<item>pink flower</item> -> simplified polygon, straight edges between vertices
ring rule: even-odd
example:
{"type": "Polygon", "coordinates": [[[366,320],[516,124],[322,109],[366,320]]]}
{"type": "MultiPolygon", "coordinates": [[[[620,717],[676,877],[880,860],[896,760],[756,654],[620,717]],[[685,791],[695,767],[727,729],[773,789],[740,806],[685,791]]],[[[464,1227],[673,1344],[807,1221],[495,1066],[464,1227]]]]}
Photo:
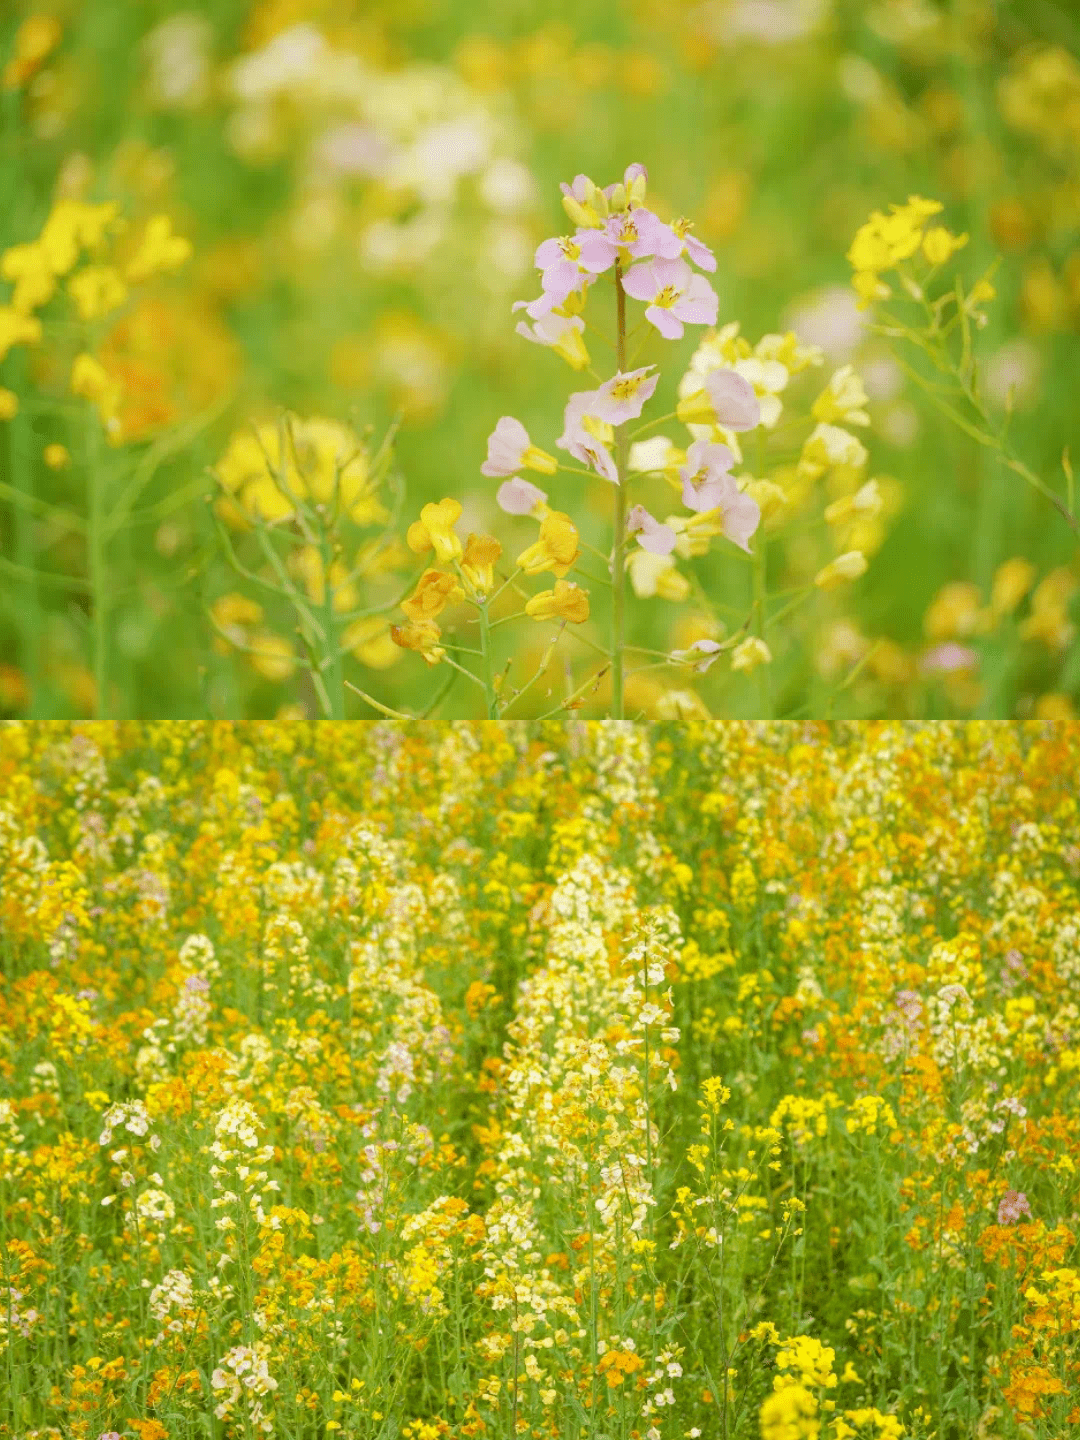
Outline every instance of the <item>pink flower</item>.
{"type": "MultiPolygon", "coordinates": [[[[535,264],[542,272],[541,279],[542,291],[550,300],[549,308],[562,304],[570,294],[580,290],[588,278],[578,261],[581,251],[580,243],[574,237],[553,237],[541,243],[534,255],[535,264]]],[[[538,306],[541,301],[535,301],[533,305],[538,306]]]]}
{"type": "MultiPolygon", "coordinates": [[[[732,475],[716,468],[697,489],[692,478],[684,480],[683,499],[689,509],[719,516],[722,531],[725,536],[749,554],[749,539],[757,529],[761,518],[760,507],[752,497],[740,491],[732,475]]],[[[696,447],[708,442],[695,442],[688,454],[688,459],[696,447]]],[[[724,451],[727,447],[715,446],[711,449],[724,451]]]]}
{"type": "Polygon", "coordinates": [[[645,317],[668,339],[680,339],[684,332],[684,323],[710,325],[715,324],[718,310],[718,297],[704,277],[691,271],[690,266],[684,260],[662,258],[635,265],[621,278],[624,291],[632,297],[647,303],[645,317]]]}
{"type": "Polygon", "coordinates": [[[546,504],[547,494],[538,487],[523,479],[515,476],[502,484],[496,494],[496,502],[505,513],[513,515],[523,515],[535,513],[537,507],[546,504]]]}
{"type": "Polygon", "coordinates": [[[650,365],[631,372],[619,372],[593,392],[594,400],[590,413],[613,426],[640,417],[644,403],[653,395],[659,378],[659,374],[648,374],[657,367],[650,365]]]}
{"type": "MultiPolygon", "coordinates": [[[[535,322],[533,326],[526,325],[524,321],[519,321],[515,328],[516,333],[533,342],[554,348],[574,369],[582,369],[589,364],[588,354],[583,341],[584,323],[580,316],[565,317],[550,312],[532,316],[535,322]]],[[[518,301],[512,307],[514,311],[523,308],[531,315],[531,307],[525,302],[518,301]]]]}
{"type": "Polygon", "coordinates": [[[1015,1224],[1025,1213],[1031,1219],[1032,1213],[1026,1194],[1009,1188],[999,1203],[997,1214],[997,1221],[999,1225],[1015,1224]]]}
{"type": "Polygon", "coordinates": [[[612,215],[607,221],[604,232],[610,243],[626,249],[633,258],[640,260],[656,257],[675,259],[682,253],[683,243],[673,230],[650,211],[641,206],[612,215]]]}
{"type": "Polygon", "coordinates": [[[637,534],[638,540],[643,549],[657,555],[669,554],[674,548],[676,543],[676,533],[671,526],[658,522],[642,505],[634,505],[627,516],[627,533],[637,534]]]}
{"type": "Polygon", "coordinates": [[[924,674],[949,673],[974,669],[978,663],[978,652],[972,648],[953,642],[945,642],[933,648],[922,656],[919,662],[919,668],[924,674]]]}
{"type": "Polygon", "coordinates": [[[512,475],[523,465],[553,475],[557,469],[557,462],[554,457],[534,446],[524,425],[514,417],[503,416],[498,421],[495,429],[489,437],[487,459],[480,469],[485,476],[496,477],[512,475]]]}
{"type": "Polygon", "coordinates": [[[677,403],[676,414],[683,423],[690,425],[697,423],[711,425],[730,432],[742,432],[756,428],[761,422],[761,407],[753,386],[746,378],[733,370],[721,367],[709,372],[701,378],[701,389],[685,396],[677,403]]]}
{"type": "Polygon", "coordinates": [[[687,452],[687,463],[680,468],[679,474],[682,481],[682,500],[687,509],[697,512],[705,512],[719,507],[730,494],[733,482],[730,472],[735,457],[727,446],[699,440],[692,443],[687,452]]]}
{"type": "Polygon", "coordinates": [[[598,418],[594,409],[599,391],[588,391],[571,394],[564,410],[564,432],[555,442],[557,447],[565,449],[578,460],[590,466],[613,484],[618,484],[618,475],[615,463],[607,447],[613,437],[610,424],[598,418]]]}
{"type": "Polygon", "coordinates": [[[713,272],[717,269],[717,262],[712,251],[700,241],[689,233],[693,223],[684,217],[672,222],[670,227],[675,236],[681,240],[683,249],[678,253],[684,254],[702,269],[713,272]]]}

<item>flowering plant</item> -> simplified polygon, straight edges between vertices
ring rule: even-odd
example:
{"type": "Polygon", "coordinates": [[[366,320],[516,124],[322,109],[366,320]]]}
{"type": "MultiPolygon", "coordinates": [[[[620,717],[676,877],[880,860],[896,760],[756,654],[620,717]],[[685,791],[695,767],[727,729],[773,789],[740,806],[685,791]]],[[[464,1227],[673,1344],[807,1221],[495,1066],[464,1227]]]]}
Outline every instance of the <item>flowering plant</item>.
{"type": "MultiPolygon", "coordinates": [[[[863,475],[869,453],[844,425],[869,425],[863,385],[850,365],[836,372],[811,409],[809,435],[785,456],[792,421],[779,425],[789,379],[824,360],[820,349],[800,344],[793,333],[768,335],[752,347],[734,323],[716,329],[720,301],[708,278],[718,263],[686,217],[664,222],[646,203],[646,169],[635,162],[620,181],[600,188],[585,174],[562,186],[562,201],[575,233],[545,239],[535,251],[541,294],[514,304],[520,336],[554,351],[574,372],[586,371],[597,384],[569,395],[553,452],[536,444],[520,419],[503,415],[492,430],[481,474],[501,482],[495,500],[505,514],[538,522],[538,536],[501,569],[503,543],[490,533],[457,534],[463,506],[450,496],[424,507],[407,535],[410,550],[434,558],[402,605],[406,623],[391,628],[394,644],[458,671],[483,692],[488,718],[501,718],[547,674],[560,641],[567,632],[593,653],[582,679],[567,660],[568,693],[549,713],[580,708],[607,681],[613,718],[628,714],[628,697],[644,698],[639,673],[660,668],[700,674],[730,651],[732,673],[759,671],[759,710],[769,715],[773,702],[766,670],[774,656],[766,632],[808,598],[855,580],[867,569],[866,552],[880,543],[881,490],[863,475]],[[779,593],[769,594],[767,539],[814,500],[814,483],[825,476],[834,498],[823,514],[838,553],[779,593]],[[611,491],[609,545],[603,550],[584,539],[581,523],[522,472],[549,478],[571,476],[606,482],[611,491]],[[632,642],[627,593],[639,599],[694,600],[698,613],[679,643],[661,651],[632,642]],[[706,328],[670,411],[635,427],[662,380],[658,365],[643,354],[653,340],[678,341],[689,326],[706,328]],[[508,683],[513,657],[498,671],[495,631],[522,618],[558,624],[531,676],[515,686],[508,683]],[[715,540],[725,562],[748,565],[748,593],[742,608],[721,606],[696,573],[677,566],[705,556],[715,540]],[[470,607],[479,630],[478,648],[443,635],[443,613],[461,604],[470,607]],[[586,634],[597,586],[610,593],[606,644],[586,634]],[[666,484],[680,497],[681,513],[654,515],[642,492],[666,484]],[[608,287],[614,305],[613,337],[587,311],[594,293],[608,287]],[[650,431],[668,421],[681,422],[691,436],[683,446],[650,431]],[[757,475],[737,472],[744,459],[739,437],[754,434],[757,475]],[[594,340],[611,349],[610,375],[598,373],[589,352],[594,340]],[[523,578],[550,574],[551,587],[529,594],[523,578]],[[737,622],[730,629],[717,613],[726,607],[737,622]],[[585,569],[587,557],[601,562],[600,574],[585,569]],[[628,301],[644,306],[635,323],[628,301]],[[644,663],[628,668],[629,656],[644,656],[644,663]]],[[[672,714],[702,709],[693,692],[673,691],[660,696],[672,714]]]]}

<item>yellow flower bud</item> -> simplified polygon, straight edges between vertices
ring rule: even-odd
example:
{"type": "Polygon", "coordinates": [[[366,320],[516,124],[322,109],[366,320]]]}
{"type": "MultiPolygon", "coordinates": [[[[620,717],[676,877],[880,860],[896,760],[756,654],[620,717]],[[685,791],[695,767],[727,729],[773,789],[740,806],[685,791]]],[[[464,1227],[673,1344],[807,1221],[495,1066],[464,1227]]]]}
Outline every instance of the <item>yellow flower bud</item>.
{"type": "Polygon", "coordinates": [[[828,591],[859,578],[869,568],[866,558],[859,550],[852,550],[837,557],[818,572],[814,579],[814,583],[818,588],[828,591]]]}

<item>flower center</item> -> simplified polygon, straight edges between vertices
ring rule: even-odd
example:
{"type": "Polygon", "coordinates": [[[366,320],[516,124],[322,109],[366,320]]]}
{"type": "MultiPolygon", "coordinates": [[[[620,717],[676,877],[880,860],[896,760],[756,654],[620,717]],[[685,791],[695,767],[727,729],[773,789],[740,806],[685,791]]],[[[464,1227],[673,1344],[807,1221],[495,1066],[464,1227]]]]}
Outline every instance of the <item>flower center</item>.
{"type": "Polygon", "coordinates": [[[678,300],[680,292],[674,285],[668,285],[661,290],[654,298],[652,303],[662,308],[669,308],[678,300]]]}

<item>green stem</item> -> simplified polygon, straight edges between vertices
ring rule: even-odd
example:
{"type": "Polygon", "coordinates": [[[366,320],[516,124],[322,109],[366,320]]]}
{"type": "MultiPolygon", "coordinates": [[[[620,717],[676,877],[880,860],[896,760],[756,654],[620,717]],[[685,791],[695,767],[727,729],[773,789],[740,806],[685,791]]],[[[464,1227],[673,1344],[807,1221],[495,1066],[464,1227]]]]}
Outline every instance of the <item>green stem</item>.
{"type": "MultiPolygon", "coordinates": [[[[612,597],[612,718],[624,719],[625,572],[624,542],[626,527],[626,485],[629,438],[626,421],[615,429],[615,460],[617,475],[613,521],[614,535],[611,563],[612,597]]],[[[616,370],[621,373],[625,368],[626,334],[625,293],[623,289],[621,260],[615,259],[616,316],[616,370]]]]}
{"type": "Polygon", "coordinates": [[[499,702],[494,683],[494,661],[487,601],[479,606],[480,631],[483,677],[488,719],[499,719],[499,702]]]}
{"type": "MultiPolygon", "coordinates": [[[[763,524],[759,524],[753,552],[752,591],[755,633],[766,643],[766,609],[767,575],[766,544],[763,524]]],[[[758,671],[759,700],[761,713],[758,718],[772,719],[772,707],[769,664],[762,664],[757,667],[758,671]]],[[[764,479],[766,436],[764,426],[758,426],[757,469],[760,477],[764,479]]]]}
{"type": "Polygon", "coordinates": [[[97,414],[88,406],[86,429],[86,458],[89,514],[87,530],[88,576],[90,596],[92,668],[95,686],[95,718],[106,719],[109,713],[109,678],[107,572],[105,527],[107,522],[106,503],[106,479],[101,442],[101,426],[97,414]]]}
{"type": "Polygon", "coordinates": [[[42,690],[41,653],[42,620],[39,590],[35,564],[34,521],[29,511],[35,507],[34,471],[29,442],[29,426],[23,407],[25,361],[20,351],[16,351],[9,361],[9,374],[13,389],[19,397],[20,407],[8,426],[10,474],[17,497],[12,516],[16,562],[25,575],[14,597],[13,613],[19,636],[19,658],[29,693],[29,717],[40,718],[46,711],[42,690]]]}
{"type": "Polygon", "coordinates": [[[345,720],[344,659],[336,629],[334,605],[334,591],[331,581],[331,569],[332,559],[329,540],[324,527],[320,537],[323,583],[323,620],[325,652],[324,681],[330,708],[330,718],[334,720],[345,720]]]}

